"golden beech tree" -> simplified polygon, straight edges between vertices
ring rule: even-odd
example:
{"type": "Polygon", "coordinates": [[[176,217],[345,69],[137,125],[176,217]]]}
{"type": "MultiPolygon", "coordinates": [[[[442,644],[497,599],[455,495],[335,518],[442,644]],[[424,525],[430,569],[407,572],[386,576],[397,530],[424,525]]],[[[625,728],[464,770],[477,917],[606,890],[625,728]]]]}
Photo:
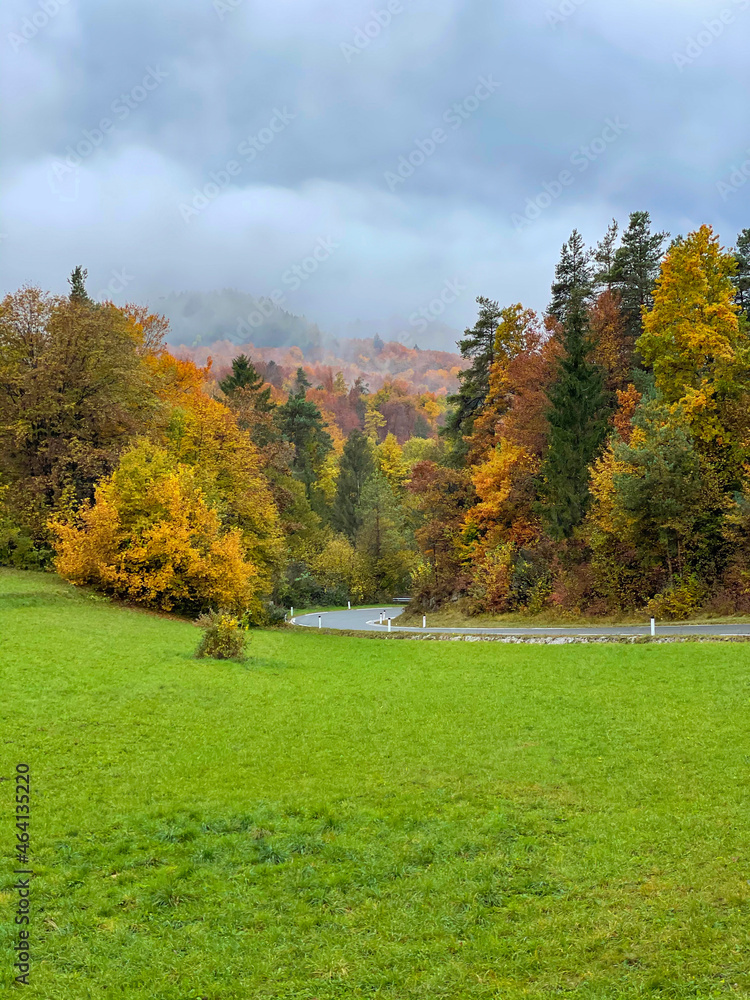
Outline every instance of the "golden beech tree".
{"type": "Polygon", "coordinates": [[[539,530],[538,520],[531,514],[531,504],[534,498],[534,478],[538,471],[539,461],[522,447],[503,439],[497,447],[490,452],[485,462],[472,468],[472,481],[480,502],[471,508],[466,517],[466,524],[468,535],[482,541],[481,548],[508,541],[518,545],[527,545],[538,538],[539,530]]]}
{"type": "Polygon", "coordinates": [[[386,418],[378,411],[378,400],[377,395],[372,395],[367,398],[365,404],[365,421],[364,419],[365,432],[368,437],[373,443],[377,442],[379,430],[386,425],[386,418]]]}
{"type": "Polygon", "coordinates": [[[264,586],[269,590],[272,573],[283,559],[283,541],[278,510],[261,466],[260,454],[247,433],[239,427],[235,414],[228,407],[203,391],[208,370],[165,354],[151,360],[156,377],[156,390],[165,406],[161,426],[154,431],[157,441],[176,461],[194,468],[197,482],[212,506],[219,513],[222,525],[240,529],[246,555],[257,568],[264,586]]]}
{"type": "Polygon", "coordinates": [[[160,609],[193,613],[210,606],[238,609],[250,607],[257,602],[261,586],[257,567],[246,558],[241,530],[234,528],[225,529],[198,484],[196,470],[176,461],[163,449],[143,441],[124,454],[116,471],[96,487],[94,504],[83,511],[76,523],[53,522],[52,527],[58,539],[56,570],[74,584],[90,584],[110,594],[160,609]]]}
{"type": "Polygon", "coordinates": [[[393,433],[389,433],[381,444],[376,447],[376,460],[380,471],[385,477],[397,497],[402,493],[406,479],[408,478],[409,470],[408,466],[404,459],[402,449],[393,433]]]}
{"type": "Polygon", "coordinates": [[[633,608],[643,603],[654,591],[649,573],[645,570],[641,556],[632,539],[634,517],[622,509],[616,486],[617,481],[632,472],[630,465],[615,456],[614,442],[610,442],[602,455],[593,463],[589,485],[592,501],[583,529],[592,554],[591,566],[595,587],[608,609],[633,608]]]}
{"type": "Polygon", "coordinates": [[[365,600],[367,595],[372,593],[375,588],[375,583],[365,557],[352,546],[348,539],[340,534],[329,539],[325,547],[312,561],[312,566],[320,580],[331,590],[343,587],[352,599],[358,602],[365,600]]]}
{"type": "Polygon", "coordinates": [[[129,303],[120,310],[129,320],[140,353],[146,355],[150,354],[159,355],[165,351],[165,339],[169,329],[169,322],[163,315],[150,313],[147,307],[129,303]]]}
{"type": "Polygon", "coordinates": [[[465,518],[463,535],[472,570],[471,595],[477,608],[490,612],[502,612],[508,610],[515,552],[521,547],[534,544],[539,539],[539,523],[530,508],[535,496],[534,481],[540,462],[524,448],[502,438],[500,442],[487,456],[485,461],[472,467],[472,480],[479,502],[469,510],[465,518]]]}
{"type": "Polygon", "coordinates": [[[696,438],[703,443],[739,452],[727,460],[734,465],[743,460],[741,452],[747,445],[747,406],[736,406],[738,398],[747,401],[750,384],[750,345],[745,329],[740,323],[732,276],[737,267],[734,258],[722,249],[710,226],[705,226],[674,244],[665,258],[656,286],[653,309],[643,315],[643,333],[636,345],[645,361],[653,365],[656,386],[668,404],[680,408],[696,438]]]}
{"type": "Polygon", "coordinates": [[[510,610],[515,549],[512,543],[506,543],[486,551],[473,561],[471,586],[469,591],[476,609],[490,613],[502,613],[510,610]]]}
{"type": "Polygon", "coordinates": [[[330,505],[334,502],[340,463],[340,456],[337,452],[332,450],[326,457],[321,466],[316,482],[316,489],[322,497],[326,505],[330,505]]]}
{"type": "Polygon", "coordinates": [[[627,536],[633,523],[633,517],[627,514],[618,506],[615,485],[615,477],[629,474],[631,469],[628,463],[618,459],[615,454],[613,442],[610,442],[602,455],[595,460],[591,469],[590,490],[592,497],[592,503],[588,520],[589,524],[604,534],[622,538],[627,536]]]}

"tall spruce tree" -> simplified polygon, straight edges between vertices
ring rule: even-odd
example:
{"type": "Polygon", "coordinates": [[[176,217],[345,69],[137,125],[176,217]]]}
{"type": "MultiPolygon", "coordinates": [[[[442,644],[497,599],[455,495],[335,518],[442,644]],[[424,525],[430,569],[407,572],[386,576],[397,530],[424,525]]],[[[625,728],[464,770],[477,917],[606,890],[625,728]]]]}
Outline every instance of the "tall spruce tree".
{"type": "Polygon", "coordinates": [[[621,245],[616,252],[613,272],[614,286],[620,293],[626,336],[633,345],[642,332],[642,307],[650,309],[653,303],[653,290],[664,254],[663,246],[669,232],[651,232],[651,220],[649,212],[635,212],[630,215],[629,225],[623,233],[621,245]]]}
{"type": "Polygon", "coordinates": [[[737,270],[733,280],[737,291],[735,300],[740,307],[746,320],[750,320],[750,228],[745,228],[738,235],[735,248],[733,250],[733,255],[737,263],[737,270]]]}
{"type": "MultiPolygon", "coordinates": [[[[249,359],[243,354],[233,360],[231,373],[218,384],[227,398],[228,405],[234,413],[241,428],[247,431],[257,447],[263,449],[280,439],[279,429],[273,418],[276,405],[273,399],[271,386],[266,384],[249,359]]],[[[279,456],[267,454],[266,458],[272,461],[279,456]]]]}
{"type": "Polygon", "coordinates": [[[615,275],[614,271],[619,231],[619,225],[614,218],[608,227],[606,234],[597,245],[592,256],[595,264],[594,281],[597,286],[611,290],[615,282],[615,275]]]}
{"type": "Polygon", "coordinates": [[[243,354],[233,359],[231,373],[218,384],[224,394],[230,398],[242,389],[253,393],[255,408],[260,412],[267,412],[273,409],[275,405],[271,399],[271,391],[270,386],[263,387],[265,383],[248,357],[243,354]]]}
{"type": "Polygon", "coordinates": [[[555,279],[552,286],[552,298],[548,308],[548,313],[561,323],[565,323],[573,300],[587,302],[593,292],[593,271],[590,252],[586,249],[584,241],[578,230],[574,229],[568,241],[563,244],[560,258],[555,270],[555,279]]]}
{"type": "Polygon", "coordinates": [[[304,483],[307,497],[311,498],[313,487],[328,452],[333,448],[333,442],[325,427],[320,410],[314,402],[306,398],[307,390],[310,386],[303,369],[299,367],[295,381],[286,403],[276,408],[275,413],[277,424],[284,439],[294,445],[294,456],[291,464],[293,475],[304,483]]]}
{"type": "Polygon", "coordinates": [[[354,429],[348,437],[343,449],[332,512],[332,520],[334,527],[345,534],[353,542],[362,524],[360,506],[363,488],[375,471],[375,464],[369,439],[358,429],[354,429]]]}
{"type": "Polygon", "coordinates": [[[91,305],[92,301],[86,289],[85,284],[89,272],[79,264],[73,270],[68,280],[70,287],[69,297],[71,302],[75,302],[81,304],[91,305]]]}
{"type": "Polygon", "coordinates": [[[448,416],[443,434],[452,441],[454,455],[459,459],[464,457],[467,451],[467,445],[464,439],[471,434],[475,417],[485,401],[489,391],[490,370],[495,358],[495,338],[502,311],[497,302],[481,296],[476,300],[480,307],[478,318],[473,328],[465,330],[464,337],[457,343],[462,357],[471,361],[470,366],[459,374],[459,391],[447,398],[453,408],[448,416]]]}
{"type": "Polygon", "coordinates": [[[305,394],[307,389],[311,388],[312,386],[303,367],[296,368],[295,379],[292,392],[293,391],[299,394],[305,394]]]}
{"type": "Polygon", "coordinates": [[[589,360],[592,346],[588,338],[588,322],[584,288],[576,288],[567,303],[563,337],[564,355],[559,362],[557,378],[548,391],[550,406],[548,417],[550,430],[547,450],[541,470],[540,501],[538,508],[550,537],[556,540],[570,537],[574,529],[583,519],[589,499],[589,467],[606,435],[607,413],[603,371],[589,360]]]}

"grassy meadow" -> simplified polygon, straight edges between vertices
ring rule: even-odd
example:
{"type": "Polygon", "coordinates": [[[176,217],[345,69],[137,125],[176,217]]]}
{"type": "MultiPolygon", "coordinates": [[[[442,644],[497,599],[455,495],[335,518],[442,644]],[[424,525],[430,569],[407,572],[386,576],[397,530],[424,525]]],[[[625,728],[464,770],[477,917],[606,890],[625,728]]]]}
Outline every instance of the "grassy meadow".
{"type": "Polygon", "coordinates": [[[28,762],[32,773],[31,857],[34,870],[31,987],[13,986],[12,780],[0,783],[2,830],[0,993],[52,1000],[127,997],[136,1000],[204,1000],[374,998],[597,998],[750,996],[750,645],[740,644],[537,646],[368,640],[292,629],[254,633],[247,664],[192,659],[199,632],[189,623],[138,612],[75,591],[54,577],[0,571],[0,776],[12,778],[17,761],[28,762]]]}

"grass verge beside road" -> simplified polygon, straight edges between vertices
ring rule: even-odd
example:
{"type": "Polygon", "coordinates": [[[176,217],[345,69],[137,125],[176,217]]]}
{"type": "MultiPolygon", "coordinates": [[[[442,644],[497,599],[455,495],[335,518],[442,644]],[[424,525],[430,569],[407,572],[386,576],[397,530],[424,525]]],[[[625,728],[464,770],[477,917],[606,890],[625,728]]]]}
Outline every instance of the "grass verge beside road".
{"type": "MultiPolygon", "coordinates": [[[[427,627],[482,628],[531,628],[588,626],[592,628],[610,626],[648,626],[651,620],[645,613],[637,614],[620,613],[616,615],[595,617],[548,609],[541,613],[533,615],[516,612],[496,615],[488,614],[469,615],[458,606],[449,605],[436,612],[427,612],[427,627]]],[[[721,624],[750,623],[750,616],[709,616],[702,614],[678,621],[659,620],[659,624],[721,624]]],[[[399,617],[399,624],[421,627],[423,611],[409,608],[399,617]]]]}

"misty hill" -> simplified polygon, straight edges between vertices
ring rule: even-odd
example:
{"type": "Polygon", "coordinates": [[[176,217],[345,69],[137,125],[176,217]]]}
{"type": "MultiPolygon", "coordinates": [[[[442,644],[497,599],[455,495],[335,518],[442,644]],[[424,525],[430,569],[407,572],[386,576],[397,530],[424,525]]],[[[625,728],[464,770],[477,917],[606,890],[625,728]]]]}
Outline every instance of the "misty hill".
{"type": "Polygon", "coordinates": [[[158,297],[149,304],[151,308],[167,317],[171,328],[168,339],[170,343],[194,346],[221,341],[229,341],[237,344],[250,342],[260,347],[298,346],[306,353],[320,346],[324,337],[317,325],[300,316],[289,313],[263,298],[257,298],[230,288],[218,291],[169,293],[158,297]]]}
{"type": "Polygon", "coordinates": [[[259,348],[299,347],[307,360],[320,361],[325,350],[337,347],[339,341],[368,340],[377,336],[386,341],[453,353],[460,332],[440,322],[420,320],[416,325],[396,315],[381,323],[371,320],[355,320],[324,333],[313,321],[280,308],[266,298],[258,298],[231,288],[208,292],[184,292],[164,294],[149,301],[150,308],[165,315],[170,322],[169,343],[191,347],[210,345],[218,341],[240,345],[251,343],[259,348]]]}

